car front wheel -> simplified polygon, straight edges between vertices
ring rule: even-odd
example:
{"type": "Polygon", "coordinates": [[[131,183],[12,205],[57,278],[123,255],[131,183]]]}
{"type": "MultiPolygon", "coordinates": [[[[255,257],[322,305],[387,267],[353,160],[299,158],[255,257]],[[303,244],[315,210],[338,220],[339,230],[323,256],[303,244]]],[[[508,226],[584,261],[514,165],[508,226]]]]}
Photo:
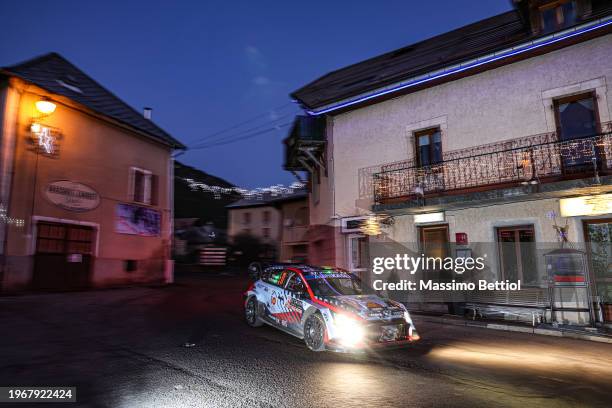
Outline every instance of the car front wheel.
{"type": "Polygon", "coordinates": [[[325,325],[323,320],[319,314],[313,314],[307,318],[304,327],[304,340],[306,345],[310,350],[315,351],[321,351],[325,350],[325,345],[324,341],[325,335],[325,325]]]}
{"type": "Polygon", "coordinates": [[[248,324],[253,327],[260,327],[263,323],[259,317],[258,308],[258,302],[255,296],[251,296],[248,300],[245,306],[245,317],[248,324]]]}

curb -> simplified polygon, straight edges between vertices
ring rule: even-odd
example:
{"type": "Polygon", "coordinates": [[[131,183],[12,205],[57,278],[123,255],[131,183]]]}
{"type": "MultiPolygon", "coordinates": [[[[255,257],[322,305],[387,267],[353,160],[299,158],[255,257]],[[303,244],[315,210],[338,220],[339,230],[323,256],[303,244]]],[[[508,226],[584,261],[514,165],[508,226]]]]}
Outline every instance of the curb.
{"type": "Polygon", "coordinates": [[[490,323],[466,320],[457,318],[439,317],[426,315],[422,315],[412,312],[412,316],[417,320],[433,323],[458,326],[474,327],[488,329],[503,331],[518,332],[557,337],[561,337],[589,341],[612,344],[612,336],[602,335],[590,333],[583,333],[569,330],[541,328],[525,326],[511,325],[500,323],[490,323]]]}

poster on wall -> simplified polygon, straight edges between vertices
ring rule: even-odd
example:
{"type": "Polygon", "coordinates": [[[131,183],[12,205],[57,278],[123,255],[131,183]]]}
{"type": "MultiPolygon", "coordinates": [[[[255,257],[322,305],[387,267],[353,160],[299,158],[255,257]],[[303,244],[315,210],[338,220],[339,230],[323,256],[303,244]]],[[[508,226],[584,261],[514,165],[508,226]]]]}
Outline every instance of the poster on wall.
{"type": "Polygon", "coordinates": [[[116,206],[116,214],[115,229],[117,233],[144,236],[160,236],[160,231],[161,217],[159,211],[145,207],[121,203],[116,206]]]}

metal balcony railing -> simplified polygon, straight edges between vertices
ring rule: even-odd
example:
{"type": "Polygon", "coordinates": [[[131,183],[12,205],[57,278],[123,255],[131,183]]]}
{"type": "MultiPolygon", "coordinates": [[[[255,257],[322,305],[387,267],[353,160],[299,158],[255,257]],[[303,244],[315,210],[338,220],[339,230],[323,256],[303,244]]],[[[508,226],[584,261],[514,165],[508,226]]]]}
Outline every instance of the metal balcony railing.
{"type": "Polygon", "coordinates": [[[594,177],[612,173],[612,133],[607,125],[605,133],[584,138],[558,141],[555,132],[475,147],[446,153],[442,162],[427,166],[416,166],[412,160],[394,163],[382,167],[381,172],[374,174],[374,197],[376,203],[383,203],[401,199],[415,199],[423,197],[516,186],[523,184],[535,184],[564,179],[594,177]]]}

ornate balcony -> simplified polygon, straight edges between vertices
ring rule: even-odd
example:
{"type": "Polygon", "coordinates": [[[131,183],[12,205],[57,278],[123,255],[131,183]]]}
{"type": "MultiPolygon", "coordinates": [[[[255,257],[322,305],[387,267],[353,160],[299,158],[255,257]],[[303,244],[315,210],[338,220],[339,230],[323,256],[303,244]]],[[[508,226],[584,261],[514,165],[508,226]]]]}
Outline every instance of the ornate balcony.
{"type": "Polygon", "coordinates": [[[559,141],[554,132],[449,152],[444,155],[442,162],[428,166],[418,166],[411,160],[384,165],[373,177],[375,203],[379,204],[415,200],[444,195],[456,194],[543,183],[562,180],[602,176],[612,174],[612,130],[609,123],[604,127],[605,133],[585,138],[559,141]]]}

